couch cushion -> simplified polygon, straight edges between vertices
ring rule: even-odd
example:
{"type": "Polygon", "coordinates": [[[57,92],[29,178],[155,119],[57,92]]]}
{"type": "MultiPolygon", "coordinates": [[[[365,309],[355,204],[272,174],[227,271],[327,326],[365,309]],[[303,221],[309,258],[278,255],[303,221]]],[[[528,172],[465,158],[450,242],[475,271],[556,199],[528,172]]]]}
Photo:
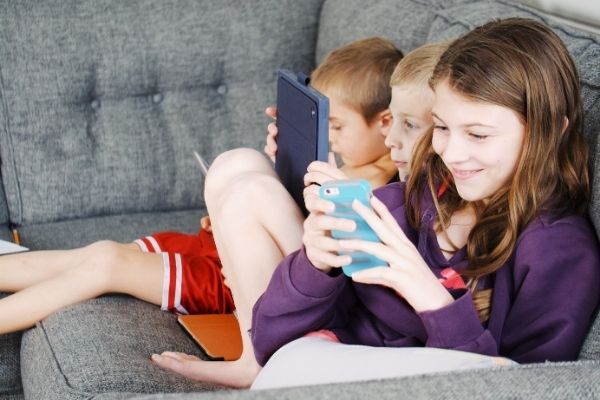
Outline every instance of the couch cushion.
{"type": "Polygon", "coordinates": [[[26,398],[39,399],[84,399],[100,393],[121,392],[149,393],[160,392],[179,392],[217,390],[219,386],[191,381],[172,373],[165,372],[154,365],[149,358],[151,354],[171,350],[179,351],[204,357],[201,351],[177,324],[175,315],[162,311],[156,306],[125,296],[106,296],[66,308],[52,315],[32,329],[24,333],[21,356],[23,386],[26,398]]]}
{"type": "Polygon", "coordinates": [[[212,394],[163,394],[114,397],[118,399],[155,400],[214,399],[227,400],[274,399],[371,399],[410,400],[443,399],[452,400],[479,399],[502,400],[527,399],[561,400],[566,399],[597,399],[600,395],[600,362],[581,362],[579,363],[558,363],[538,364],[483,370],[426,375],[394,379],[300,387],[283,389],[252,391],[231,391],[212,394]]]}
{"type": "Polygon", "coordinates": [[[162,231],[174,231],[190,233],[197,233],[200,227],[199,220],[201,216],[206,215],[206,211],[198,209],[166,212],[137,213],[90,218],[85,218],[51,223],[22,226],[19,231],[23,244],[33,250],[48,249],[65,249],[85,246],[95,241],[107,239],[123,242],[130,242],[139,237],[162,231]]]}
{"type": "Polygon", "coordinates": [[[439,8],[443,8],[458,4],[467,4],[476,0],[437,0],[428,2],[416,0],[377,0],[366,2],[359,0],[327,0],[323,6],[320,22],[317,50],[317,62],[321,61],[327,53],[343,45],[360,38],[374,36],[383,36],[393,41],[397,47],[405,53],[425,43],[430,27],[435,15],[433,11],[439,8]]]}
{"type": "Polygon", "coordinates": [[[90,0],[60,0],[19,2],[0,0],[0,101],[0,158],[11,220],[19,225],[98,215],[143,211],[185,209],[202,206],[200,172],[191,152],[198,149],[209,161],[224,150],[239,146],[262,147],[267,121],[263,109],[275,100],[275,70],[280,67],[307,71],[312,70],[321,0],[244,1],[140,0],[113,2],[90,0]]]}
{"type": "MultiPolygon", "coordinates": [[[[17,333],[0,335],[0,399],[5,395],[9,394],[21,392],[20,367],[19,357],[21,333],[17,333]]],[[[0,225],[0,239],[5,240],[12,241],[12,239],[9,228],[5,225],[0,225]]],[[[4,297],[8,294],[0,292],[0,298],[4,297]]]]}
{"type": "MultiPolygon", "coordinates": [[[[20,393],[22,389],[20,375],[20,354],[21,332],[9,334],[0,334],[0,399],[6,396],[20,393]]],[[[7,293],[0,293],[0,298],[5,297],[7,293]]]]}

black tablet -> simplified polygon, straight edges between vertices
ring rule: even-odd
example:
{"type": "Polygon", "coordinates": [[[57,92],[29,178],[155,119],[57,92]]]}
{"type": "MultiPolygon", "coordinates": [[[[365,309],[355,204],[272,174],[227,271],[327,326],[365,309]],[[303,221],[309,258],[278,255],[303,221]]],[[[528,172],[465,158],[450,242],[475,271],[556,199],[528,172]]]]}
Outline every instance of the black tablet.
{"type": "Polygon", "coordinates": [[[307,76],[303,74],[295,74],[286,70],[279,70],[277,84],[277,118],[276,122],[278,130],[275,168],[282,182],[302,211],[307,216],[303,198],[303,191],[304,187],[303,178],[310,163],[316,160],[327,161],[329,146],[328,139],[329,101],[327,97],[317,91],[309,85],[307,76]]]}

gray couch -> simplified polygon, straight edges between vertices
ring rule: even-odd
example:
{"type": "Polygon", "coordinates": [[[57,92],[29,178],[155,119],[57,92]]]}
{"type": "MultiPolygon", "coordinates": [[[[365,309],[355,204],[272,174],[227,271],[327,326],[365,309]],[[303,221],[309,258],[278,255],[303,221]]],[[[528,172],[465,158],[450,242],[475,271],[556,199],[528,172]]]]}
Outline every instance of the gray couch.
{"type": "MultiPolygon", "coordinates": [[[[1,163],[0,208],[0,237],[8,239],[11,226],[18,227],[23,243],[32,249],[72,248],[103,238],[126,241],[151,232],[170,229],[194,232],[204,211],[202,177],[191,152],[196,149],[211,160],[220,152],[237,146],[262,147],[267,122],[262,109],[274,101],[275,69],[282,67],[309,72],[328,51],[357,38],[384,34],[406,52],[421,44],[458,35],[494,17],[525,16],[543,20],[553,27],[567,44],[580,69],[584,99],[586,135],[596,155],[596,137],[600,129],[600,37],[557,23],[537,11],[505,1],[463,0],[440,1],[412,0],[187,0],[0,0],[0,153],[1,163]]],[[[106,296],[61,310],[26,332],[0,336],[0,399],[129,399],[350,397],[405,398],[600,398],[600,320],[593,325],[577,362],[536,364],[493,370],[430,375],[381,381],[255,392],[226,390],[204,383],[195,383],[158,369],[149,362],[149,354],[173,349],[203,356],[177,325],[174,317],[151,305],[125,296],[106,296]]],[[[591,218],[600,230],[600,173],[595,173],[591,218]]]]}

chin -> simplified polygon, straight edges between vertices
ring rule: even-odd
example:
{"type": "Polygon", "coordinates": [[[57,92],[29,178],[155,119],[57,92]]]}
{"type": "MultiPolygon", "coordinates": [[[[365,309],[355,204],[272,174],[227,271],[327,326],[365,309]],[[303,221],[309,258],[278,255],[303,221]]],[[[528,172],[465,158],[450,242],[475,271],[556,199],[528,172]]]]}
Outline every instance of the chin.
{"type": "Polygon", "coordinates": [[[457,186],[457,191],[459,195],[463,200],[471,202],[482,200],[485,198],[482,193],[478,191],[470,190],[467,188],[462,188],[457,186]]]}

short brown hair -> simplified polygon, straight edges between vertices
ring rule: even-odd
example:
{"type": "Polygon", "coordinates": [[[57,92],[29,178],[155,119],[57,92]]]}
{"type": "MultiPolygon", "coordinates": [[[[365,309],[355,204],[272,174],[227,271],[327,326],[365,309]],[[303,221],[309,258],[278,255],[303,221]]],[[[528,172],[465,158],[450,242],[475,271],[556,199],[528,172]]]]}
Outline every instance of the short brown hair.
{"type": "Polygon", "coordinates": [[[391,98],[391,90],[389,86],[390,77],[395,67],[402,58],[402,52],[393,45],[389,40],[379,37],[373,37],[355,41],[329,53],[324,60],[311,74],[311,86],[320,91],[328,91],[340,97],[347,105],[361,113],[367,122],[371,122],[378,113],[388,108],[391,98]]]}

